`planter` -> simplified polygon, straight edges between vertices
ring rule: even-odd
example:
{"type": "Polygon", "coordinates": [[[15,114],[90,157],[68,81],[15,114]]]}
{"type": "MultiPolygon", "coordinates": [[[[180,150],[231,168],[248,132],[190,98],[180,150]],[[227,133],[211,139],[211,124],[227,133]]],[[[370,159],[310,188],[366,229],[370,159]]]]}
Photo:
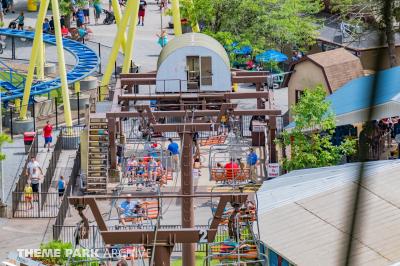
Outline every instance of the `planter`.
{"type": "MultiPolygon", "coordinates": [[[[89,103],[90,96],[85,94],[80,94],[79,97],[79,109],[80,111],[85,110],[86,107],[89,103]]],[[[78,110],[78,99],[76,94],[71,94],[70,97],[70,107],[72,111],[74,111],[78,110]]]]}

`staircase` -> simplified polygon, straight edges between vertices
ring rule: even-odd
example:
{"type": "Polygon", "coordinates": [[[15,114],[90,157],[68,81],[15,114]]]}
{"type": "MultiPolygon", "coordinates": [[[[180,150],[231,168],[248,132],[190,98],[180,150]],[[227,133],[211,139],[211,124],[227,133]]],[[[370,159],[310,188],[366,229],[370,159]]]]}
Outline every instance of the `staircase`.
{"type": "Polygon", "coordinates": [[[91,117],[89,118],[88,147],[88,171],[86,189],[87,193],[105,194],[107,193],[108,173],[108,147],[109,143],[108,128],[107,119],[105,118],[105,114],[91,114],[91,117]]]}

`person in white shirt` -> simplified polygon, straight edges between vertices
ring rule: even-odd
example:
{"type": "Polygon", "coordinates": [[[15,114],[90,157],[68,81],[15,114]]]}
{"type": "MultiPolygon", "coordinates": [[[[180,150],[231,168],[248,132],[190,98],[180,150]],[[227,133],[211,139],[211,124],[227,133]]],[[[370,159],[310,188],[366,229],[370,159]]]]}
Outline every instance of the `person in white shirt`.
{"type": "Polygon", "coordinates": [[[37,162],[35,157],[33,156],[32,155],[31,160],[27,165],[26,171],[26,175],[29,176],[33,173],[33,169],[37,169],[36,168],[40,170],[40,171],[43,176],[43,172],[41,168],[39,163],[37,162]]]}

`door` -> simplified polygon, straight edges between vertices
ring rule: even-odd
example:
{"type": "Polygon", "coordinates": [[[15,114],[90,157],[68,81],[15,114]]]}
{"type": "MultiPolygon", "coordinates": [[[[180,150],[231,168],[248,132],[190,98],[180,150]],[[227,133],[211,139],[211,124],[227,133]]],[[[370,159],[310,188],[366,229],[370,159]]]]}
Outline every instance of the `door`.
{"type": "Polygon", "coordinates": [[[200,86],[200,57],[198,56],[187,56],[187,82],[188,90],[198,90],[200,86]]]}
{"type": "Polygon", "coordinates": [[[210,57],[201,57],[201,86],[207,86],[211,87],[212,85],[212,58],[210,57]]]}

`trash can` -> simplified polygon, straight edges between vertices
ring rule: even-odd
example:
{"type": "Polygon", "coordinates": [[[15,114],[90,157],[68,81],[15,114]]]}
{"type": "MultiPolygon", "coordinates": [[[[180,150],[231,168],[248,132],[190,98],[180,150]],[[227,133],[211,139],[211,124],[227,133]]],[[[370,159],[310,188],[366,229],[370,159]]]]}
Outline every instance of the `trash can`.
{"type": "Polygon", "coordinates": [[[27,3],[27,10],[30,12],[36,12],[38,10],[37,1],[38,0],[28,0],[27,3]]]}
{"type": "Polygon", "coordinates": [[[25,149],[25,153],[28,153],[33,141],[34,141],[35,135],[36,137],[36,132],[25,132],[24,135],[24,141],[25,149]]]}

